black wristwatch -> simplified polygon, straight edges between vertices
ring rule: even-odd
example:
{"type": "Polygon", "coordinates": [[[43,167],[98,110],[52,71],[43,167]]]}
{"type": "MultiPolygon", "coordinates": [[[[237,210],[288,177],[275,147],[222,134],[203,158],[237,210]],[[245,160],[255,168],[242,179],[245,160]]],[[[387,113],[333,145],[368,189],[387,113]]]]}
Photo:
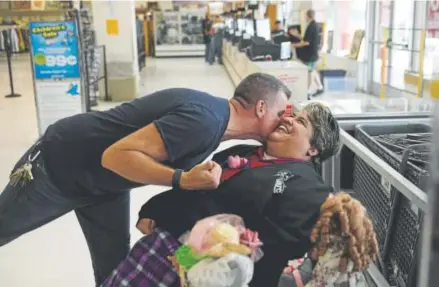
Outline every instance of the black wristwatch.
{"type": "Polygon", "coordinates": [[[177,189],[181,188],[180,187],[180,182],[182,174],[183,171],[180,169],[175,169],[175,171],[172,178],[172,188],[177,189]]]}

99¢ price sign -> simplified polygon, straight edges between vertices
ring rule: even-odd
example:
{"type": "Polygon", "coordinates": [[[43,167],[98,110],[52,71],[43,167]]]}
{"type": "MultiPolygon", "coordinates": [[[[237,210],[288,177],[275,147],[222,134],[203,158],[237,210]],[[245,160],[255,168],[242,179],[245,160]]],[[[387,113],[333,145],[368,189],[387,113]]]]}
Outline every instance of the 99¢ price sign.
{"type": "Polygon", "coordinates": [[[59,67],[74,66],[78,64],[78,61],[76,56],[71,55],[69,56],[60,55],[56,56],[47,56],[46,59],[46,66],[49,67],[59,67]]]}
{"type": "Polygon", "coordinates": [[[47,79],[67,79],[80,78],[80,74],[77,31],[75,22],[66,21],[60,21],[58,22],[32,22],[29,24],[30,28],[31,47],[32,55],[32,60],[34,68],[34,75],[36,80],[47,79]]]}

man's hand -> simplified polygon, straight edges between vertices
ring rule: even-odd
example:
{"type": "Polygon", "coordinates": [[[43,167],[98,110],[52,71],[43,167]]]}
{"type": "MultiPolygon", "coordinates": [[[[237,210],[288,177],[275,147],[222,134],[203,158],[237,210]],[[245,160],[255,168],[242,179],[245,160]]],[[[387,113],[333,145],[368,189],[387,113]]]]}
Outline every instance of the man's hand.
{"type": "Polygon", "coordinates": [[[187,172],[183,172],[181,177],[180,184],[181,188],[188,190],[198,190],[215,189],[219,186],[222,172],[222,167],[213,161],[207,161],[209,162],[202,163],[196,166],[187,172]]]}

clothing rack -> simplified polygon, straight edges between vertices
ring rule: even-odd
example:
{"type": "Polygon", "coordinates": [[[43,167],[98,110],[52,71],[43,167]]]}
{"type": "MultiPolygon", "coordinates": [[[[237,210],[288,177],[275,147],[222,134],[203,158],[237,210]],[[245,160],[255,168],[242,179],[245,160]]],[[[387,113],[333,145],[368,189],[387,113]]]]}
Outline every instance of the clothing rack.
{"type": "Polygon", "coordinates": [[[13,80],[12,67],[11,59],[12,55],[12,48],[11,43],[12,45],[11,33],[4,33],[8,31],[6,30],[16,29],[17,25],[7,25],[3,26],[0,26],[0,33],[1,33],[9,36],[3,37],[5,50],[7,59],[8,70],[9,74],[10,88],[10,94],[5,95],[6,98],[12,98],[21,97],[21,95],[16,93],[15,93],[13,80]]]}
{"type": "Polygon", "coordinates": [[[4,37],[12,39],[11,40],[11,49],[12,53],[19,53],[28,52],[30,49],[29,33],[30,33],[27,27],[17,26],[14,27],[16,28],[9,28],[6,34],[2,33],[0,33],[0,51],[4,51],[5,49],[4,43],[5,41],[4,37]]]}

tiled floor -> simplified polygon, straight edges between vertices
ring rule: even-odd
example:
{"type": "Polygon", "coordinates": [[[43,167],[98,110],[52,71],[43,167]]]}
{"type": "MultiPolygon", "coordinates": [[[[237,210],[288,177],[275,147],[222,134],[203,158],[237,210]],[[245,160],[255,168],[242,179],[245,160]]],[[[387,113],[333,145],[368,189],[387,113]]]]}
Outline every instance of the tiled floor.
{"type": "MultiPolygon", "coordinates": [[[[87,247],[79,226],[73,213],[69,214],[37,230],[27,234],[0,249],[0,286],[11,287],[82,287],[93,286],[93,275],[87,247]]],[[[13,62],[15,84],[17,92],[22,94],[22,98],[6,99],[0,94],[0,126],[2,133],[0,144],[0,187],[5,185],[11,168],[20,155],[37,138],[37,126],[30,67],[28,57],[22,56],[13,62]]],[[[141,94],[145,95],[156,90],[171,87],[188,87],[202,90],[227,98],[231,96],[234,89],[224,69],[219,66],[207,66],[202,59],[161,59],[148,61],[146,69],[141,72],[141,94]]],[[[151,196],[163,190],[162,187],[151,186],[138,189],[132,192],[132,218],[136,218],[140,206],[151,196]]],[[[0,58],[0,85],[2,93],[7,94],[8,80],[6,62],[0,58]]],[[[133,227],[132,236],[133,243],[140,235],[133,227]]],[[[100,103],[100,108],[105,109],[115,104],[100,103]]]]}

